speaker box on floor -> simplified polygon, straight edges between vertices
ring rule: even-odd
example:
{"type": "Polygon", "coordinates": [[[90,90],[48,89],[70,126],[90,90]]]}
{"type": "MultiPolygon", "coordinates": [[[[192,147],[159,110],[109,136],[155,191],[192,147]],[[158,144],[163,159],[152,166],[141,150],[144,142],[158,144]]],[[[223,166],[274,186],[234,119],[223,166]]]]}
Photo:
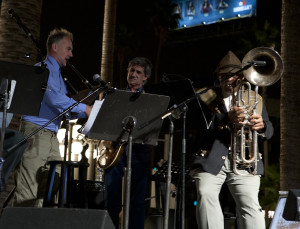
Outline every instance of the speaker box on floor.
{"type": "Polygon", "coordinates": [[[286,191],[279,191],[279,198],[273,218],[270,226],[269,229],[277,229],[296,228],[300,228],[299,214],[299,207],[300,205],[298,200],[300,196],[300,190],[290,189],[292,190],[286,191]]]}
{"type": "Polygon", "coordinates": [[[294,189],[289,190],[289,191],[285,206],[283,213],[283,217],[285,220],[296,221],[300,221],[300,190],[294,189]]]}
{"type": "Polygon", "coordinates": [[[82,208],[86,205],[88,209],[106,209],[105,206],[105,186],[103,182],[92,181],[88,181],[90,180],[85,181],[85,192],[87,193],[83,193],[82,188],[82,183],[78,180],[74,180],[71,187],[72,192],[70,197],[72,206],[74,208],[82,208]],[[83,198],[86,194],[86,203],[84,203],[84,198],[83,198]]]}
{"type": "Polygon", "coordinates": [[[8,207],[4,209],[4,210],[2,215],[0,219],[0,228],[7,229],[13,229],[17,228],[28,229],[71,229],[69,228],[76,229],[92,228],[95,229],[113,229],[115,228],[109,215],[106,210],[83,209],[61,208],[37,208],[15,207],[8,207]]]}

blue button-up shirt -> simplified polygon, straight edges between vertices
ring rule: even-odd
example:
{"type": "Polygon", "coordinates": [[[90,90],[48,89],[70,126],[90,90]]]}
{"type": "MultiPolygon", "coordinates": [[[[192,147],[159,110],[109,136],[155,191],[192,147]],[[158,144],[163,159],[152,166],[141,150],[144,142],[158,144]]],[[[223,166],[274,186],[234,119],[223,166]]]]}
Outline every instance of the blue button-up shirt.
{"type": "MultiPolygon", "coordinates": [[[[49,71],[49,76],[47,86],[41,105],[39,116],[23,116],[23,121],[31,122],[39,126],[43,126],[52,119],[68,108],[76,102],[74,99],[70,98],[66,95],[67,91],[66,86],[60,71],[60,67],[58,63],[54,58],[48,55],[44,61],[49,71]]],[[[77,113],[76,117],[74,116],[71,118],[85,118],[86,116],[84,112],[86,109],[86,104],[80,103],[71,110],[71,112],[77,113]]],[[[47,126],[45,128],[51,131],[57,132],[59,128],[61,120],[59,119],[51,123],[47,126]]],[[[40,66],[40,63],[36,64],[40,66]]]]}

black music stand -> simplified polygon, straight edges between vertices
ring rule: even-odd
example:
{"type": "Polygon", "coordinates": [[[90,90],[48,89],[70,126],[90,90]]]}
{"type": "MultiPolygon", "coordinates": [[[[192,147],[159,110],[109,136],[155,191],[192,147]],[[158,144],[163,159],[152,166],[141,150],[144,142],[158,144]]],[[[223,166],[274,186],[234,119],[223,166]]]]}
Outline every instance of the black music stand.
{"type": "Polygon", "coordinates": [[[40,107],[46,87],[48,79],[49,73],[48,69],[44,67],[33,66],[29,65],[15,63],[0,61],[0,79],[6,78],[10,81],[16,81],[16,85],[13,96],[11,104],[9,111],[11,113],[15,113],[23,115],[33,115],[35,116],[39,114],[40,107]]]}
{"type": "Polygon", "coordinates": [[[115,91],[107,95],[94,122],[88,135],[89,138],[93,139],[113,141],[128,141],[128,148],[127,165],[125,169],[125,201],[123,228],[128,229],[129,214],[131,171],[131,165],[132,143],[148,144],[153,145],[157,145],[157,140],[163,120],[160,114],[166,111],[169,103],[169,97],[160,95],[155,95],[143,93],[115,90],[115,91]]]}
{"type": "MultiPolygon", "coordinates": [[[[3,105],[0,106],[0,111],[3,111],[3,125],[1,130],[0,149],[0,190],[5,189],[5,184],[3,177],[2,169],[4,161],[3,156],[3,147],[5,132],[5,126],[6,114],[7,110],[12,113],[16,113],[24,115],[38,115],[39,113],[41,103],[48,79],[49,71],[45,68],[34,66],[14,63],[8,62],[0,61],[0,78],[2,82],[6,82],[3,90],[5,95],[0,95],[2,97],[4,97],[3,105]],[[13,88],[13,91],[9,91],[9,87],[13,88]],[[8,107],[9,100],[11,103],[10,107],[8,107]],[[15,85],[14,88],[10,86],[15,85]]],[[[3,86],[1,82],[1,86],[3,86]]]]}
{"type": "MultiPolygon", "coordinates": [[[[170,98],[168,96],[148,94],[149,93],[140,93],[118,90],[115,91],[107,95],[88,135],[88,138],[101,140],[116,141],[120,136],[123,130],[123,124],[127,117],[135,117],[136,121],[136,128],[132,131],[133,143],[156,145],[159,133],[162,123],[162,119],[145,126],[145,123],[147,123],[155,117],[167,110],[170,98]]],[[[121,140],[128,141],[128,134],[125,133],[121,140]]]]}

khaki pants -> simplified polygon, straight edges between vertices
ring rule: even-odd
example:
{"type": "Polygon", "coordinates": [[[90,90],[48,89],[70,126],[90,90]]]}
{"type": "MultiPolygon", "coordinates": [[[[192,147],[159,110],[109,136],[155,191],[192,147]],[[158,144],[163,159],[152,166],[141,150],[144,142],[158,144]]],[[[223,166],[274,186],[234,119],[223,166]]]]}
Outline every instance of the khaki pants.
{"type": "MultiPolygon", "coordinates": [[[[46,129],[43,129],[28,140],[29,142],[28,146],[24,153],[19,166],[16,173],[16,187],[14,199],[14,206],[42,207],[43,199],[45,194],[45,190],[48,176],[49,166],[46,162],[53,160],[61,160],[59,149],[59,143],[55,133],[46,129]]],[[[35,130],[39,128],[39,126],[29,122],[22,122],[22,131],[26,137],[35,130]]],[[[57,168],[57,173],[60,173],[60,168],[57,168]]],[[[57,181],[56,184],[57,187],[57,181]]]]}
{"type": "Polygon", "coordinates": [[[199,170],[194,171],[193,176],[196,182],[197,196],[196,218],[199,229],[224,229],[224,219],[219,200],[219,194],[223,183],[227,184],[231,194],[235,201],[238,224],[238,228],[245,229],[265,229],[265,222],[263,213],[258,201],[258,197],[260,182],[260,175],[237,175],[230,171],[230,164],[227,158],[226,162],[219,174],[215,175],[199,170]]]}

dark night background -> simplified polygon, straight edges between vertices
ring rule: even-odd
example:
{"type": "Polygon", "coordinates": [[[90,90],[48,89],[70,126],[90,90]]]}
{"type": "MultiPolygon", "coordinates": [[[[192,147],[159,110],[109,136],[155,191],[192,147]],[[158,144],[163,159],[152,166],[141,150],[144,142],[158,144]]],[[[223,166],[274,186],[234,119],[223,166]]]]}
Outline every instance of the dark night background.
{"type": "MultiPolygon", "coordinates": [[[[268,33],[272,32],[266,29],[265,22],[267,21],[272,26],[276,27],[280,30],[281,0],[275,0],[270,5],[268,1],[258,0],[257,7],[257,16],[252,18],[243,18],[209,25],[177,30],[169,30],[168,36],[162,48],[161,57],[158,68],[158,77],[161,78],[164,73],[179,75],[192,79],[196,87],[212,83],[211,78],[212,73],[220,60],[229,50],[233,51],[242,59],[246,52],[253,48],[257,47],[258,40],[255,36],[255,30],[264,30],[268,33]]],[[[92,75],[100,72],[102,44],[102,36],[104,8],[104,1],[96,1],[44,0],[41,22],[41,32],[40,43],[44,46],[49,31],[56,27],[64,27],[74,33],[74,57],[72,62],[85,77],[92,81],[92,75]]],[[[161,23],[169,12],[168,8],[168,1],[160,1],[165,3],[155,4],[156,1],[146,0],[117,1],[117,17],[115,49],[116,57],[114,67],[114,86],[119,87],[119,78],[125,77],[125,75],[120,76],[119,56],[121,52],[125,53],[124,69],[132,57],[139,55],[147,56],[154,64],[157,52],[158,39],[155,35],[155,29],[153,25],[157,25],[157,20],[161,23]]],[[[258,45],[268,46],[267,42],[258,45]]],[[[276,46],[276,50],[280,51],[280,47],[276,46]]]]}

